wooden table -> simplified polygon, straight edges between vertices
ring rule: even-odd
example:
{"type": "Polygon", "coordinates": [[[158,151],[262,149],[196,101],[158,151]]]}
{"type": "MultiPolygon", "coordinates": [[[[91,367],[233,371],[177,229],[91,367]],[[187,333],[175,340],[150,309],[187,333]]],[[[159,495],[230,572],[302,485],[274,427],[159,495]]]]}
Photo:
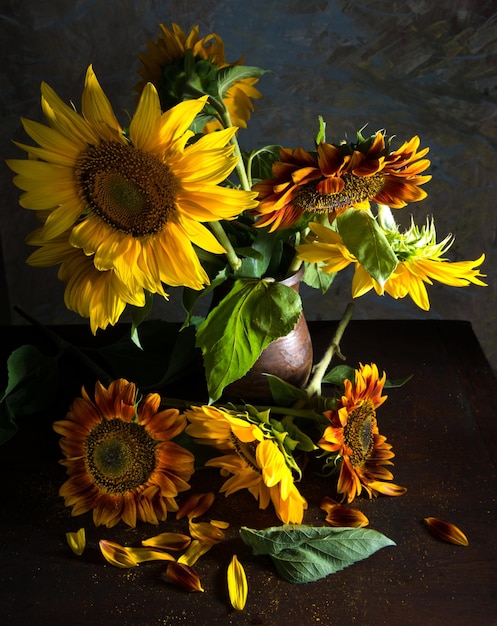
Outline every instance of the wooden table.
{"type": "MultiPolygon", "coordinates": [[[[404,387],[389,390],[389,399],[378,411],[379,426],[395,450],[394,481],[409,488],[405,495],[397,498],[357,499],[353,504],[367,515],[371,526],[396,542],[396,547],[388,547],[338,573],[314,583],[294,586],[278,578],[268,559],[253,556],[237,535],[237,523],[258,529],[279,524],[272,511],[258,511],[249,493],[217,498],[210,515],[232,522],[227,539],[196,563],[206,593],[187,594],[162,581],[162,562],[145,563],[134,569],[121,570],[106,564],[98,550],[98,540],[104,538],[135,546],[142,538],[167,530],[185,530],[185,525],[172,517],[158,528],[140,523],[135,530],[122,526],[113,529],[93,528],[90,515],[72,518],[57,493],[66,473],[57,462],[61,455],[50,421],[61,418],[81,384],[77,367],[68,369],[61,386],[61,395],[50,414],[23,419],[19,433],[1,448],[1,485],[0,619],[3,625],[35,626],[42,624],[153,626],[179,624],[196,626],[222,624],[274,626],[283,625],[361,626],[400,625],[488,626],[497,624],[497,382],[468,323],[455,321],[352,321],[341,344],[350,365],[374,361],[393,379],[414,375],[404,387]],[[225,569],[234,552],[245,566],[249,583],[249,598],[244,612],[230,610],[226,595],[225,569]],[[432,538],[421,521],[431,515],[454,521],[467,535],[471,545],[463,548],[432,538]],[[86,527],[88,544],[83,556],[75,557],[65,543],[65,532],[86,527]]],[[[326,525],[319,504],[323,495],[334,493],[327,480],[307,473],[300,487],[311,505],[304,520],[307,524],[326,525]]],[[[16,345],[42,341],[31,327],[0,327],[0,347],[5,358],[16,345]]],[[[333,333],[334,322],[311,324],[317,356],[333,333]]],[[[198,472],[193,481],[193,490],[213,490],[221,484],[217,473],[198,472]]],[[[79,341],[90,333],[80,327],[58,327],[59,334],[79,341]]]]}

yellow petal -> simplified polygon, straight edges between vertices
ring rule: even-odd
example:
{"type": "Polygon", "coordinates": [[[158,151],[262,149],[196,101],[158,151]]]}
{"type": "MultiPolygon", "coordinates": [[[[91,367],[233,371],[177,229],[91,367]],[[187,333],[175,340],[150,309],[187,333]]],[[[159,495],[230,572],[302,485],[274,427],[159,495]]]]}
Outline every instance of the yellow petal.
{"type": "Polygon", "coordinates": [[[140,547],[134,548],[130,547],[126,547],[125,550],[128,555],[135,559],[137,563],[145,562],[147,561],[162,560],[175,561],[174,557],[168,553],[162,550],[156,549],[156,550],[146,547],[140,547]]]}
{"type": "Polygon", "coordinates": [[[178,558],[177,562],[190,566],[193,566],[200,557],[204,554],[210,550],[213,544],[212,542],[206,542],[195,539],[191,543],[183,555],[178,558]]]}
{"type": "Polygon", "coordinates": [[[111,564],[117,567],[124,568],[128,568],[137,566],[138,562],[132,554],[124,547],[117,543],[105,540],[100,540],[99,545],[104,558],[111,564]]]}
{"type": "Polygon", "coordinates": [[[85,548],[86,544],[85,529],[81,528],[76,532],[66,532],[66,538],[67,542],[72,551],[78,556],[82,554],[85,548]]]}
{"type": "Polygon", "coordinates": [[[434,517],[428,517],[423,520],[431,533],[436,537],[450,543],[463,546],[468,546],[469,542],[466,536],[457,526],[452,523],[442,519],[434,517]]]}
{"type": "Polygon", "coordinates": [[[234,555],[228,567],[227,575],[228,589],[230,601],[233,607],[237,610],[243,610],[246,603],[248,592],[248,586],[244,568],[238,560],[236,555],[234,555]]]}
{"type": "Polygon", "coordinates": [[[166,576],[169,581],[184,590],[189,592],[204,591],[200,583],[199,577],[196,571],[191,567],[185,564],[175,562],[171,562],[168,566],[166,572],[166,576]]]}
{"type": "Polygon", "coordinates": [[[142,545],[146,547],[152,547],[173,550],[184,550],[191,544],[191,538],[184,534],[172,532],[166,532],[159,534],[142,541],[142,545]]]}
{"type": "Polygon", "coordinates": [[[194,522],[190,521],[189,525],[190,533],[193,538],[212,545],[219,543],[225,539],[225,534],[222,529],[208,522],[194,522]]]}

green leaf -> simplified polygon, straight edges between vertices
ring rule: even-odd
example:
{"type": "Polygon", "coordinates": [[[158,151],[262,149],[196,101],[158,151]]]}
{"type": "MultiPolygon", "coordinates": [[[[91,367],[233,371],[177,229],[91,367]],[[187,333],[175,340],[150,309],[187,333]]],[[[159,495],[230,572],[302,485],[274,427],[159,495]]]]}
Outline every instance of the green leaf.
{"type": "Polygon", "coordinates": [[[268,72],[258,67],[248,66],[234,65],[218,70],[217,75],[218,93],[220,98],[223,99],[228,89],[233,86],[233,84],[241,80],[254,77],[259,77],[268,72]]]}
{"type": "Polygon", "coordinates": [[[401,387],[409,381],[413,376],[412,374],[409,375],[400,379],[389,380],[388,377],[385,383],[384,388],[397,388],[401,387]]]}
{"type": "Polygon", "coordinates": [[[251,547],[254,555],[270,555],[279,575],[290,583],[312,582],[339,571],[352,564],[370,556],[381,548],[396,545],[392,540],[373,529],[332,527],[314,527],[303,525],[285,525],[262,530],[255,530],[244,527],[240,528],[240,535],[245,544],[251,547]]]}
{"type": "Polygon", "coordinates": [[[345,379],[347,379],[354,383],[355,377],[355,370],[353,367],[345,365],[338,365],[329,371],[323,378],[323,382],[341,387],[343,387],[345,379]]]}
{"type": "Polygon", "coordinates": [[[7,360],[8,378],[8,384],[0,400],[0,443],[4,443],[14,435],[17,430],[16,420],[21,417],[48,409],[56,398],[58,381],[57,364],[59,360],[55,357],[47,356],[34,346],[30,345],[24,345],[14,351],[7,360]]]}
{"type": "Polygon", "coordinates": [[[328,273],[321,271],[318,264],[314,263],[308,263],[306,262],[304,266],[305,267],[304,274],[302,279],[304,283],[313,288],[320,289],[322,294],[326,293],[333,282],[337,272],[332,273],[328,273]]]}
{"type": "Polygon", "coordinates": [[[252,183],[265,179],[273,177],[272,167],[274,162],[280,160],[280,145],[273,144],[271,145],[265,146],[255,151],[249,153],[245,153],[245,158],[247,162],[247,168],[250,172],[252,183]]]}
{"type": "Polygon", "coordinates": [[[144,307],[131,307],[132,313],[131,338],[137,347],[142,348],[139,337],[138,332],[138,327],[147,317],[150,312],[153,302],[153,295],[149,292],[145,291],[145,303],[144,307]]]}
{"type": "Polygon", "coordinates": [[[262,352],[273,340],[286,335],[294,328],[300,316],[302,308],[300,297],[293,289],[277,282],[238,279],[229,293],[209,314],[204,322],[199,325],[197,333],[197,346],[201,348],[203,356],[210,401],[214,402],[219,398],[227,385],[240,378],[251,368],[262,352]]]}
{"type": "Polygon", "coordinates": [[[235,272],[236,276],[251,278],[257,278],[259,279],[263,277],[270,263],[272,257],[274,245],[274,236],[267,231],[260,230],[252,244],[251,249],[252,251],[250,256],[245,256],[242,261],[241,267],[235,272]]]}
{"type": "Polygon", "coordinates": [[[347,248],[357,259],[370,275],[382,286],[397,266],[397,258],[386,237],[374,218],[365,211],[351,208],[337,218],[338,230],[347,248]]]}
{"type": "Polygon", "coordinates": [[[307,401],[308,397],[305,391],[272,374],[268,373],[266,376],[273,399],[275,405],[283,407],[293,405],[296,401],[301,400],[307,401]]]}

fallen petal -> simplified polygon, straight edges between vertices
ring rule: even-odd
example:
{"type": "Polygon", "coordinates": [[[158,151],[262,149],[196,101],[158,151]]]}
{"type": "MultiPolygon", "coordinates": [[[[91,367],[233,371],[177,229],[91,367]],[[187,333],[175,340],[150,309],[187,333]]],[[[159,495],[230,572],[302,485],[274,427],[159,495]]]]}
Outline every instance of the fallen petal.
{"type": "Polygon", "coordinates": [[[181,563],[186,565],[193,566],[200,557],[207,552],[212,548],[213,544],[194,539],[191,543],[185,552],[177,560],[178,563],[181,563]]]}
{"type": "Polygon", "coordinates": [[[375,481],[371,482],[368,482],[368,486],[374,490],[384,495],[391,496],[401,496],[407,492],[407,488],[396,484],[387,482],[379,481],[375,481]]]}
{"type": "Polygon", "coordinates": [[[185,564],[174,562],[172,562],[167,566],[166,573],[167,580],[184,590],[189,592],[204,591],[200,583],[199,577],[196,571],[190,566],[185,564]]]}
{"type": "Polygon", "coordinates": [[[191,495],[183,504],[176,513],[176,519],[180,519],[183,517],[187,516],[190,520],[194,518],[199,517],[205,513],[211,506],[215,498],[215,494],[211,492],[191,495]]]}
{"type": "Polygon", "coordinates": [[[227,574],[228,591],[231,604],[237,610],[243,610],[245,606],[248,594],[248,584],[244,568],[238,560],[236,555],[234,555],[228,567],[227,574]]]}
{"type": "Polygon", "coordinates": [[[156,550],[146,547],[139,547],[135,548],[128,547],[124,548],[129,555],[135,559],[138,564],[142,562],[157,560],[163,560],[174,561],[175,559],[172,555],[162,550],[154,549],[156,550]]]}
{"type": "Polygon", "coordinates": [[[142,546],[160,548],[170,550],[181,551],[186,549],[191,542],[191,538],[184,534],[172,532],[165,532],[158,535],[154,536],[142,541],[142,546]]]}
{"type": "Polygon", "coordinates": [[[104,540],[100,540],[99,545],[104,558],[111,564],[117,567],[124,568],[128,568],[137,566],[138,562],[130,552],[128,549],[114,542],[104,540]]]}
{"type": "Polygon", "coordinates": [[[193,538],[212,545],[219,543],[225,539],[225,534],[222,529],[208,522],[194,522],[190,521],[189,526],[190,533],[193,538]]]}
{"type": "Polygon", "coordinates": [[[357,509],[348,507],[344,505],[338,504],[332,505],[328,503],[324,509],[327,513],[326,520],[330,525],[338,527],[353,527],[358,528],[367,526],[369,522],[368,518],[363,513],[357,509]]]}
{"type": "Polygon", "coordinates": [[[81,528],[76,532],[66,532],[66,538],[67,542],[72,551],[78,556],[82,554],[86,546],[85,528],[81,528]]]}
{"type": "Polygon", "coordinates": [[[469,542],[466,536],[457,526],[452,523],[442,519],[434,517],[428,517],[423,519],[427,527],[434,536],[447,542],[458,545],[464,546],[468,546],[469,542]]]}

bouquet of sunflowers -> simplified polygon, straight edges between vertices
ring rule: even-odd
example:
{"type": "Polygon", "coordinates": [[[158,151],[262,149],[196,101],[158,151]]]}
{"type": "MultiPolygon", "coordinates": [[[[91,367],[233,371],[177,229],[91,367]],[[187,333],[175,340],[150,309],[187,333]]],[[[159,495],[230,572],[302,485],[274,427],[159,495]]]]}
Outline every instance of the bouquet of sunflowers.
{"type": "MultiPolygon", "coordinates": [[[[386,375],[373,364],[328,368],[352,311],[348,310],[322,361],[314,367],[312,379],[298,386],[267,371],[272,397],[267,407],[244,404],[244,396],[224,403],[226,388],[249,373],[266,348],[292,331],[303,314],[300,294],[284,282],[297,273],[307,285],[326,293],[336,274],[351,264],[355,267],[352,283],[353,299],[371,291],[397,299],[409,296],[422,309],[429,310],[427,287],[434,280],[453,286],[484,285],[479,269],[485,255],[474,261],[449,262],[446,256],[453,237],[438,240],[433,219],[402,231],[393,216],[397,210],[426,198],[428,150],[415,135],[396,146],[383,129],[368,136],[361,128],[352,140],[329,141],[322,117],[308,148],[271,145],[248,151],[240,143],[260,92],[256,86],[266,70],[226,60],[222,39],[214,33],[201,38],[197,26],[187,34],[173,23],[142,53],[136,110],[124,126],[119,122],[91,66],[87,70],[80,111],[63,102],[49,85],[42,83],[41,102],[46,124],[23,119],[23,128],[36,145],[17,144],[30,158],[8,161],[21,192],[20,205],[34,212],[42,225],[26,238],[35,249],[27,261],[35,267],[58,266],[58,277],[65,283],[64,306],[88,320],[93,334],[117,323],[125,310],[131,312],[131,340],[140,347],[154,297],[168,299],[168,287],[182,287],[185,321],[177,336],[189,334],[202,357],[208,398],[187,404],[152,393],[141,399],[135,385],[120,375],[97,383],[94,398],[85,392],[74,403],[66,419],[55,422],[70,477],[60,491],[75,515],[93,510],[94,523],[112,526],[122,520],[133,527],[138,519],[156,524],[178,509],[176,496],[188,489],[196,460],[184,440],[209,445],[221,453],[205,462],[228,477],[221,490],[227,495],[247,487],[263,509],[271,503],[281,522],[302,524],[307,502],[296,486],[303,471],[296,454],[314,455],[336,479],[336,493],[349,504],[363,491],[368,495],[401,495],[406,489],[391,482],[391,447],[377,429],[376,410],[385,400],[386,375]],[[194,314],[200,297],[218,293],[206,317],[194,314]],[[331,383],[325,397],[322,382],[331,383]]],[[[144,555],[105,544],[101,551],[114,562],[135,563],[144,555]]],[[[364,526],[359,514],[344,513],[340,503],[326,503],[329,520],[345,515],[349,526],[364,526]]],[[[187,514],[192,518],[206,508],[197,502],[187,514]]]]}

